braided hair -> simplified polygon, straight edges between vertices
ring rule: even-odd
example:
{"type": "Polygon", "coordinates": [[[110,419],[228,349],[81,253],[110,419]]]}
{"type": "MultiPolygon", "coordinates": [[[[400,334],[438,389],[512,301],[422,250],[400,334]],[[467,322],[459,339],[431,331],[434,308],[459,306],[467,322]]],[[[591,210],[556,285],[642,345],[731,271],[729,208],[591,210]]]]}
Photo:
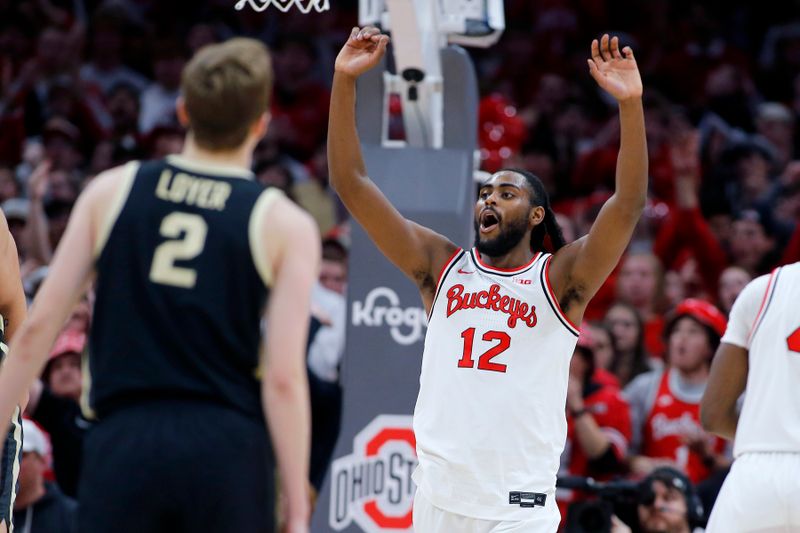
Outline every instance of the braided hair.
{"type": "Polygon", "coordinates": [[[551,251],[555,252],[565,245],[566,243],[556,219],[555,214],[550,205],[549,197],[541,180],[534,174],[526,170],[510,168],[500,170],[503,172],[513,172],[524,176],[531,190],[530,200],[532,206],[539,206],[544,208],[545,214],[542,222],[532,229],[530,240],[530,246],[531,250],[536,251],[544,250],[545,237],[549,237],[551,251]]]}

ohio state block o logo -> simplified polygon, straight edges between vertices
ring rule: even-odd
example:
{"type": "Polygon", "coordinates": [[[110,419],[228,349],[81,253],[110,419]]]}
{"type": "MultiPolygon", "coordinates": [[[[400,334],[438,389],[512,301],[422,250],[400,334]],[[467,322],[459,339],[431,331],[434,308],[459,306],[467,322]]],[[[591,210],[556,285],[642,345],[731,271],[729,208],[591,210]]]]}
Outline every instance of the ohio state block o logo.
{"type": "Polygon", "coordinates": [[[392,531],[410,531],[412,526],[412,507],[415,487],[411,477],[417,463],[415,446],[416,442],[412,427],[412,417],[403,415],[379,415],[354,437],[353,454],[339,458],[333,462],[331,473],[331,491],[329,525],[338,532],[355,522],[366,533],[392,531]]]}

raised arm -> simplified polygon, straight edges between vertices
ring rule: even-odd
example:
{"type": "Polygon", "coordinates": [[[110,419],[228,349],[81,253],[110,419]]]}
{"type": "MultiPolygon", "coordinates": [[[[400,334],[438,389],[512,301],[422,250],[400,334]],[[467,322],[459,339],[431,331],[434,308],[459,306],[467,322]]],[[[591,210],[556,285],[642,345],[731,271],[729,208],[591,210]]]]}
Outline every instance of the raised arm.
{"type": "MultiPolygon", "coordinates": [[[[355,119],[356,78],[376,65],[384,55],[390,37],[381,34],[376,28],[363,28],[354,28],[347,42],[337,57],[331,99],[328,136],[328,154],[330,181],[350,213],[362,226],[384,255],[419,286],[424,295],[435,290],[435,275],[456,248],[449,240],[433,231],[404,218],[369,178],[362,156],[355,119]]],[[[381,103],[375,102],[376,110],[381,103]]]]}
{"type": "Polygon", "coordinates": [[[626,248],[646,202],[648,171],[648,159],[642,102],[642,83],[632,49],[626,46],[620,54],[618,38],[604,35],[601,41],[592,41],[592,58],[588,60],[590,72],[598,84],[619,102],[621,141],[617,164],[615,192],[602,208],[588,235],[559,250],[553,260],[550,274],[562,308],[573,322],[579,323],[585,307],[613,270],[626,248]]]}

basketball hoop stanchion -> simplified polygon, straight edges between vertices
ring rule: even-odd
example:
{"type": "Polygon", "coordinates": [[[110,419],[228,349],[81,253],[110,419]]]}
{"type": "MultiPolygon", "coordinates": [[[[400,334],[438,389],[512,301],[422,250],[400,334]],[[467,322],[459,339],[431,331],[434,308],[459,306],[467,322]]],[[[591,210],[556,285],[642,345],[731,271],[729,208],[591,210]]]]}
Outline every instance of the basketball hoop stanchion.
{"type": "Polygon", "coordinates": [[[248,6],[257,12],[262,12],[271,6],[285,13],[289,11],[291,8],[296,7],[302,14],[308,14],[312,9],[321,12],[329,10],[329,0],[239,0],[235,5],[235,10],[241,10],[248,6]]]}

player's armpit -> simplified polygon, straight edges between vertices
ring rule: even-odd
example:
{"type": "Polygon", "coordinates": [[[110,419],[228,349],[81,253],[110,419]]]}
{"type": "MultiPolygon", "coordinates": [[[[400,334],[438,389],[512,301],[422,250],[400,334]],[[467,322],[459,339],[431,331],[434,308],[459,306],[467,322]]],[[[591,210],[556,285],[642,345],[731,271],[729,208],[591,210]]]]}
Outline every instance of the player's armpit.
{"type": "Polygon", "coordinates": [[[355,121],[355,78],[336,73],[331,98],[328,145],[329,172],[332,185],[349,211],[385,256],[418,285],[424,294],[435,292],[436,274],[457,248],[448,239],[403,217],[368,176],[361,152],[355,121]]]}
{"type": "Polygon", "coordinates": [[[742,347],[723,342],[718,349],[712,363],[709,380],[701,402],[700,415],[702,425],[705,430],[727,439],[734,439],[739,415],[736,411],[736,403],[746,387],[748,371],[748,351],[742,347]]]}

